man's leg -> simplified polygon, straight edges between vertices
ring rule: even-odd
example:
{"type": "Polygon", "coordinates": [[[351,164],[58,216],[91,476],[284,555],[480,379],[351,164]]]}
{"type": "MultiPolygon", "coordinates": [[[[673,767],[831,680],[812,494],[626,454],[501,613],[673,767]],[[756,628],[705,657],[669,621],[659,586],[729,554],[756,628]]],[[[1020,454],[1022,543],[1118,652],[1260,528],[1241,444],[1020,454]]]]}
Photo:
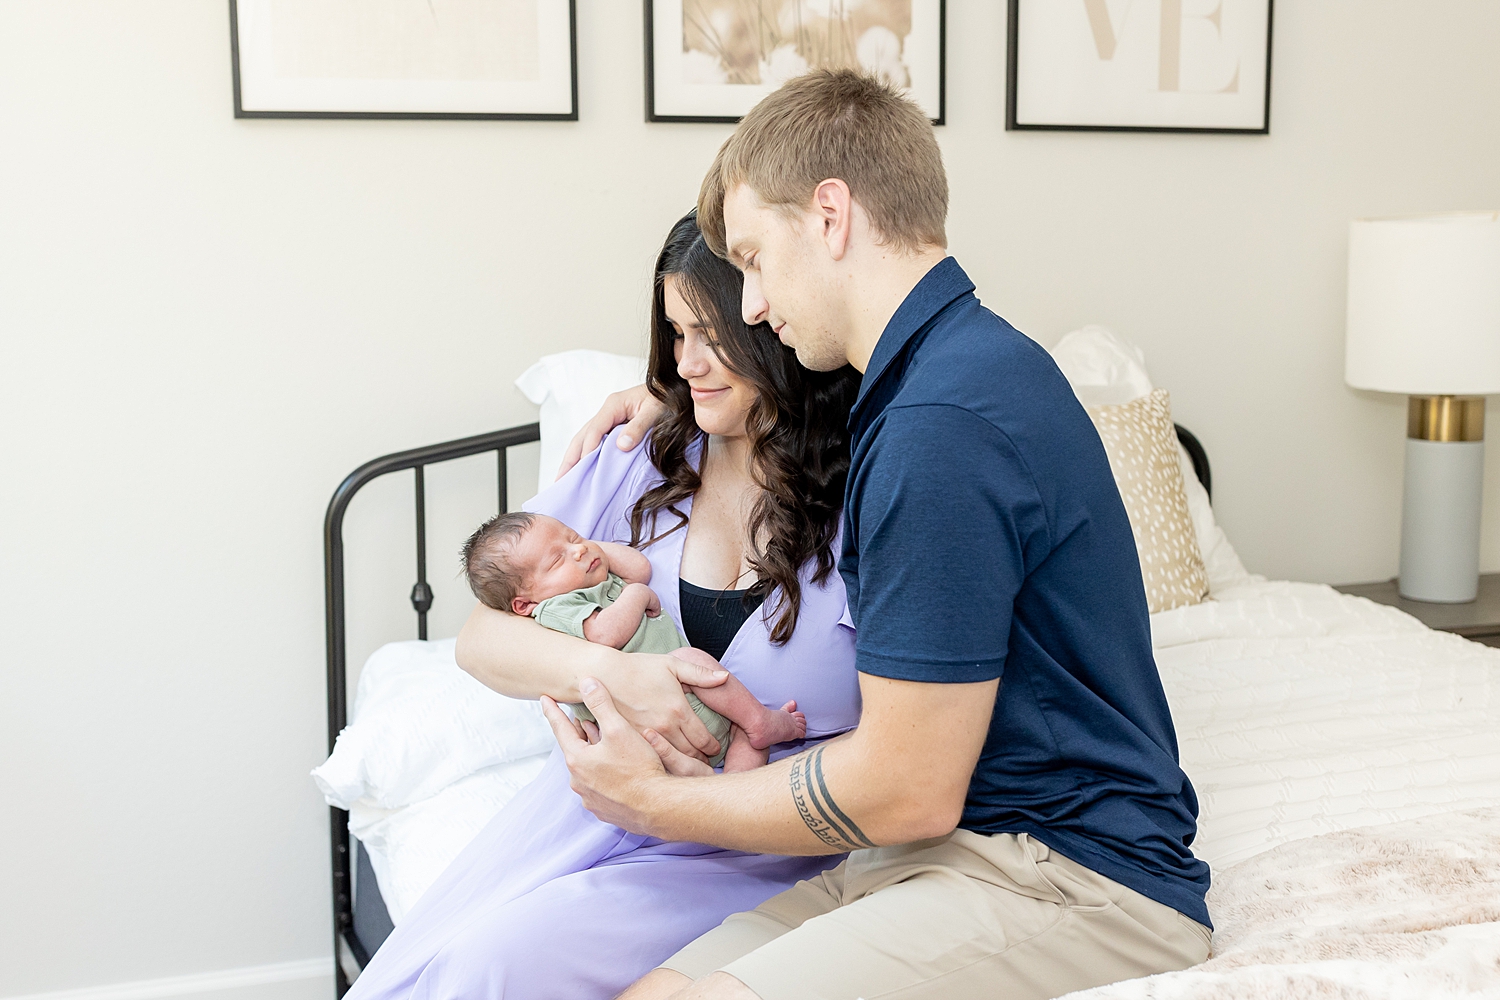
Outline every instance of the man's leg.
{"type": "Polygon", "coordinates": [[[640,979],[617,998],[617,1000],[667,1000],[676,996],[685,988],[692,985],[692,979],[671,969],[658,968],[640,979]]]}
{"type": "Polygon", "coordinates": [[[816,915],[830,912],[842,904],[845,863],[797,884],[752,911],[732,914],[716,929],[695,940],[624,992],[618,1000],[760,1000],[755,993],[734,977],[716,971],[718,967],[746,955],[816,915]]]}
{"type": "MultiPolygon", "coordinates": [[[[1208,930],[1170,909],[1062,857],[1030,838],[1011,835],[983,836],[961,831],[947,838],[904,847],[858,852],[836,872],[848,871],[834,896],[844,904],[803,920],[795,899],[805,882],[746,914],[736,914],[664,964],[696,978],[712,970],[726,973],[762,1000],[802,1000],[813,995],[828,1000],[965,1000],[1003,995],[1012,1000],[1053,997],[1075,990],[1190,966],[1208,957],[1208,930]],[[765,943],[745,951],[758,935],[765,943]]],[[[724,987],[705,978],[702,986],[724,987]]]]}
{"type": "Polygon", "coordinates": [[[640,980],[616,1000],[760,1000],[757,996],[740,982],[727,974],[716,972],[695,982],[680,973],[667,969],[657,969],[640,980]]]}

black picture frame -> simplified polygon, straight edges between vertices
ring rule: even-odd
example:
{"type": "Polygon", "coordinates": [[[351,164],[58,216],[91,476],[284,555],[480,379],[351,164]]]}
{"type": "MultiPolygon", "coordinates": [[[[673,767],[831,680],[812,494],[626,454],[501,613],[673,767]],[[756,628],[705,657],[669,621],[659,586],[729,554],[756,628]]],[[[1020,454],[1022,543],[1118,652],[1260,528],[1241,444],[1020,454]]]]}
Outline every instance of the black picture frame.
{"type": "Polygon", "coordinates": [[[1194,126],[1046,124],[1017,122],[1019,25],[1019,9],[1021,0],[1008,0],[1007,33],[1007,84],[1005,129],[1009,131],[1135,132],[1162,133],[1269,135],[1271,119],[1271,91],[1274,26],[1274,0],[1267,0],[1267,25],[1263,117],[1263,125],[1259,128],[1200,127],[1194,126]]]}
{"type": "Polygon", "coordinates": [[[379,120],[493,120],[516,121],[578,121],[579,114],[576,0],[568,0],[571,109],[567,112],[550,113],[494,112],[417,112],[246,110],[243,106],[237,0],[229,0],[229,12],[234,113],[235,119],[356,119],[379,120]]]}
{"type": "MultiPolygon", "coordinates": [[[[657,113],[656,106],[654,25],[654,0],[644,0],[644,76],[645,120],[649,123],[681,123],[738,124],[744,116],[670,115],[657,113]]],[[[946,12],[947,0],[938,0],[938,116],[931,119],[933,126],[944,126],[946,119],[946,12]]]]}

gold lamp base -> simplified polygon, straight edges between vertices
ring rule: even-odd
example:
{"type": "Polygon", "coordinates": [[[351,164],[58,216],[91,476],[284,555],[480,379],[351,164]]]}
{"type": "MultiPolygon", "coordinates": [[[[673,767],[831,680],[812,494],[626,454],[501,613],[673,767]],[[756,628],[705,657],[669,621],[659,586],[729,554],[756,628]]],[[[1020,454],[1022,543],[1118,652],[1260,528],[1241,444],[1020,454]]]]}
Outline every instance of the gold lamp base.
{"type": "Polygon", "coordinates": [[[1476,442],[1484,440],[1485,396],[1463,396],[1409,396],[1408,419],[1408,439],[1438,442],[1476,442]]]}

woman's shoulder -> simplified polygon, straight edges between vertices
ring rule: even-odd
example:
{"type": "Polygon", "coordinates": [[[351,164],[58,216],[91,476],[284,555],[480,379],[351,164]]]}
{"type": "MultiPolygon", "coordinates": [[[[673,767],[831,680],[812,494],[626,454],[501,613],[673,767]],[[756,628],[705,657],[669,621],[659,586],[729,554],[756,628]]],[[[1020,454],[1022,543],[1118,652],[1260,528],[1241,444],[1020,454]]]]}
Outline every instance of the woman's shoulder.
{"type": "Polygon", "coordinates": [[[628,520],[629,509],[640,496],[663,478],[649,457],[649,432],[641,444],[627,452],[618,448],[618,437],[624,428],[615,428],[597,448],[586,455],[562,478],[544,488],[522,506],[524,510],[556,517],[585,536],[601,540],[616,540],[629,537],[628,520]]]}

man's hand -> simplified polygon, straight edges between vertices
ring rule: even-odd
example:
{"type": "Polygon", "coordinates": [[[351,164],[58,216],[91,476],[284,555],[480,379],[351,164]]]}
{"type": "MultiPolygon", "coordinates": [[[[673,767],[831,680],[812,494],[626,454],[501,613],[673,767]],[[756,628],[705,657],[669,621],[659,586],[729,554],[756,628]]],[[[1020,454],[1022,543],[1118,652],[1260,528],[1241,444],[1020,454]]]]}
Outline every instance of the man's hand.
{"type": "Polygon", "coordinates": [[[579,684],[584,702],[597,720],[598,741],[590,743],[553,699],[542,697],[543,710],[563,752],[572,777],[572,787],[588,810],[606,822],[635,833],[651,835],[647,808],[653,782],[669,778],[657,751],[619,714],[607,690],[594,678],[586,678],[579,684]]]}
{"type": "Polygon", "coordinates": [[[664,405],[649,393],[645,384],[633,388],[610,394],[597,414],[584,425],[569,443],[555,478],[560,479],[586,454],[592,452],[615,427],[623,423],[626,427],[617,440],[617,445],[621,451],[632,451],[665,411],[664,405]]]}

